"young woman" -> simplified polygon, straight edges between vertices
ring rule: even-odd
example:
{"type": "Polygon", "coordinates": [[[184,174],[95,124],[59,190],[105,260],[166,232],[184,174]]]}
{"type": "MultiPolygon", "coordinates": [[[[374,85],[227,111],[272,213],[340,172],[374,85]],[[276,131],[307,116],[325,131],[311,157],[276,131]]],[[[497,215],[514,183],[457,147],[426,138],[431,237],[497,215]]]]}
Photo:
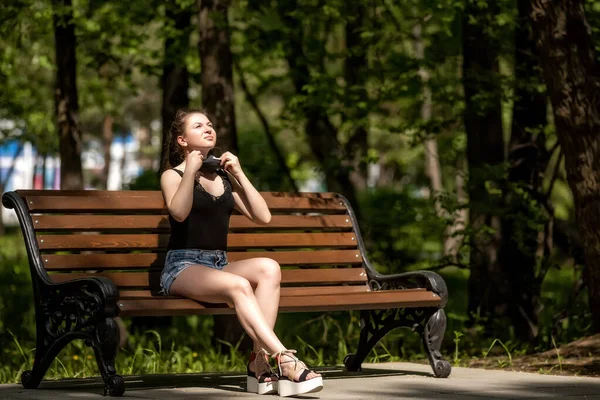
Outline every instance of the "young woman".
{"type": "Polygon", "coordinates": [[[221,155],[220,170],[205,172],[200,169],[209,151],[215,147],[217,135],[206,115],[197,110],[179,110],[175,116],[168,143],[166,168],[161,176],[161,188],[168,210],[172,230],[161,280],[162,292],[166,295],[175,295],[212,303],[232,303],[243,327],[255,344],[247,368],[247,390],[258,394],[279,393],[282,397],[320,391],[323,387],[322,376],[311,370],[280,342],[273,330],[278,312],[281,274],[278,263],[269,258],[255,258],[228,263],[226,251],[230,216],[235,209],[256,223],[269,224],[271,215],[266,202],[245,175],[236,156],[228,152],[221,155]],[[278,374],[272,371],[268,356],[275,358],[279,369],[278,374]]]}

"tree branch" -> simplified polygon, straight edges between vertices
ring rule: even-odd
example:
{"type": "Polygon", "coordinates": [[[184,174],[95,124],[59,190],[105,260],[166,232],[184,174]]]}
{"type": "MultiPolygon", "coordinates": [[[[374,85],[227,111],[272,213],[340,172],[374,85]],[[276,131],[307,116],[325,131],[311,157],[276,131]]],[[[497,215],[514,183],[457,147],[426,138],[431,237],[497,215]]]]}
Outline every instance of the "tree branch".
{"type": "Polygon", "coordinates": [[[559,150],[560,144],[560,143],[558,140],[547,152],[549,154],[550,158],[558,148],[559,150]]]}
{"type": "Polygon", "coordinates": [[[294,180],[282,154],[276,142],[267,120],[264,114],[261,110],[255,97],[250,91],[242,71],[236,59],[234,58],[233,65],[239,76],[241,86],[246,98],[256,113],[262,125],[268,141],[269,145],[274,153],[294,192],[299,192],[298,188],[294,180]]]}
{"type": "Polygon", "coordinates": [[[564,156],[564,152],[560,148],[559,153],[550,182],[547,193],[544,196],[544,201],[545,203],[549,199],[553,189],[553,187],[555,183],[558,178],[559,171],[563,156],[564,156]]]}
{"type": "Polygon", "coordinates": [[[461,269],[470,269],[469,265],[456,261],[449,260],[441,263],[442,264],[435,265],[431,267],[426,268],[426,270],[431,271],[435,271],[440,270],[446,267],[453,266],[457,267],[461,269]]]}
{"type": "Polygon", "coordinates": [[[555,335],[559,328],[561,321],[570,317],[570,312],[573,308],[575,302],[586,286],[585,280],[581,276],[574,284],[571,292],[567,301],[567,304],[563,310],[555,314],[552,319],[552,331],[555,335]]]}

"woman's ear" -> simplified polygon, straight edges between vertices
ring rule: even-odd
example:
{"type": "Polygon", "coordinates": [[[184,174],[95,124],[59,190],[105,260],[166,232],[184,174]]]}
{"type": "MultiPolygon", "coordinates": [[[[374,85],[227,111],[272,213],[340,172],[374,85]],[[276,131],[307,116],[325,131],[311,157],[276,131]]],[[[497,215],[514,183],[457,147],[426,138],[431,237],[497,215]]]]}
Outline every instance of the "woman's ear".
{"type": "Polygon", "coordinates": [[[187,146],[187,143],[184,137],[180,135],[178,136],[177,137],[177,143],[181,146],[187,146]]]}

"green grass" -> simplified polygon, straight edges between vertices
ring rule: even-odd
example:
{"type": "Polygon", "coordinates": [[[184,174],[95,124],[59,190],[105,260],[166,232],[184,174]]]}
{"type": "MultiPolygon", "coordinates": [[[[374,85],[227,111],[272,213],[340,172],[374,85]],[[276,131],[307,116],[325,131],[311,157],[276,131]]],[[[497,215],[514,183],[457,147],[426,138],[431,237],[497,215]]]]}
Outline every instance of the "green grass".
{"type": "MultiPolygon", "coordinates": [[[[222,352],[211,344],[213,317],[185,316],[174,318],[169,326],[135,332],[131,331],[130,320],[125,320],[131,333],[127,346],[119,351],[116,362],[119,373],[126,375],[137,374],[244,371],[248,354],[240,351],[236,344],[227,344],[222,352]]],[[[21,372],[32,367],[35,350],[35,321],[29,267],[20,235],[14,233],[0,238],[0,383],[14,383],[19,381],[21,372]]],[[[358,312],[280,314],[275,330],[286,346],[297,349],[300,357],[313,367],[342,364],[345,356],[356,349],[360,331],[358,312]]],[[[441,272],[449,288],[449,301],[446,310],[448,321],[442,352],[448,360],[459,366],[471,357],[483,357],[489,355],[508,354],[513,358],[525,351],[525,344],[484,336],[477,326],[466,330],[467,287],[468,271],[455,268],[447,268],[441,272]]],[[[541,344],[545,351],[580,337],[588,331],[590,320],[586,313],[585,295],[580,296],[568,318],[561,322],[559,330],[551,334],[549,324],[557,310],[564,308],[574,282],[579,277],[571,269],[551,269],[543,286],[541,323],[544,339],[541,344]]],[[[419,336],[407,329],[399,329],[388,334],[369,355],[366,362],[409,361],[426,361],[419,336]]],[[[92,350],[79,340],[68,345],[59,355],[44,378],[49,379],[98,376],[98,370],[92,350]]]]}

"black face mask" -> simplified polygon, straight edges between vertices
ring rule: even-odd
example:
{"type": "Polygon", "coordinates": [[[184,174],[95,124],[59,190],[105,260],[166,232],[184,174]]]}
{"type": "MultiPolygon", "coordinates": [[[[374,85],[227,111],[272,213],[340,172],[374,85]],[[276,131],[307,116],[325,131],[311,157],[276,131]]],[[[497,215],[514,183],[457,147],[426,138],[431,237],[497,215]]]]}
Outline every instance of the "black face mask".
{"type": "Polygon", "coordinates": [[[222,168],[220,164],[221,160],[220,157],[222,153],[221,148],[212,148],[208,153],[207,157],[203,161],[200,171],[204,173],[212,173],[217,171],[222,168]]]}

